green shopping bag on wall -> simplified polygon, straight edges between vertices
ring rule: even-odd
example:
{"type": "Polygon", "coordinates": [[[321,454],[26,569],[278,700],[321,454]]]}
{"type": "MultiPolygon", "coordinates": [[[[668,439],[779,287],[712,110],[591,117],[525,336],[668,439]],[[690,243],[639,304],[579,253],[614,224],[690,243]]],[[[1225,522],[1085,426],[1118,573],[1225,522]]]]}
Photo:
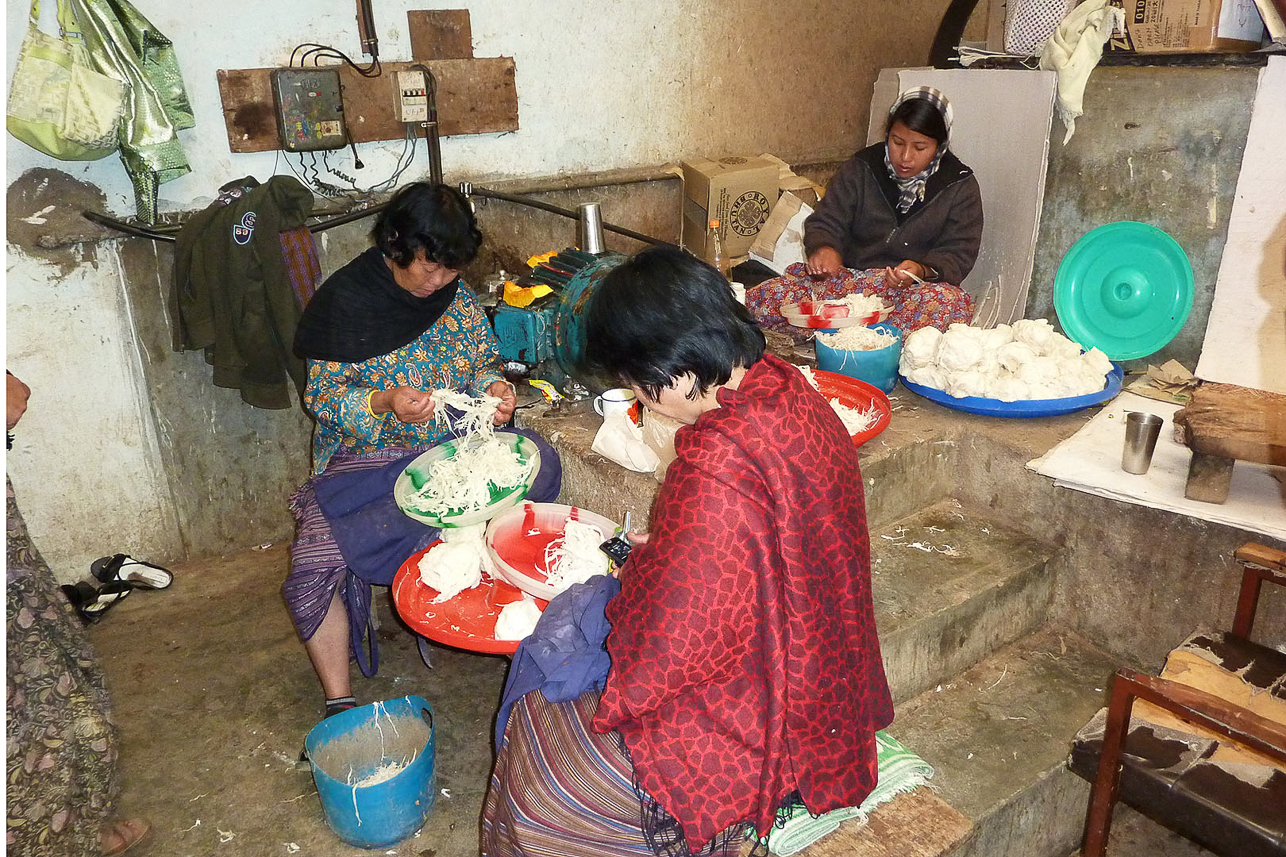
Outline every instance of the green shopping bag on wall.
{"type": "Polygon", "coordinates": [[[144,223],[155,222],[158,186],[191,171],[176,131],[194,126],[192,110],[187,98],[171,41],[161,33],[127,0],[67,0],[76,17],[93,60],[102,71],[118,75],[127,81],[130,91],[130,109],[123,121],[120,142],[120,156],[134,186],[137,215],[144,223]]]}
{"type": "Polygon", "coordinates": [[[6,128],[14,137],[40,151],[62,160],[97,160],[117,150],[121,123],[126,105],[126,88],[122,81],[96,70],[67,0],[58,0],[58,19],[62,38],[55,38],[38,29],[39,0],[33,0],[30,10],[30,27],[21,46],[7,105],[6,128]]]}

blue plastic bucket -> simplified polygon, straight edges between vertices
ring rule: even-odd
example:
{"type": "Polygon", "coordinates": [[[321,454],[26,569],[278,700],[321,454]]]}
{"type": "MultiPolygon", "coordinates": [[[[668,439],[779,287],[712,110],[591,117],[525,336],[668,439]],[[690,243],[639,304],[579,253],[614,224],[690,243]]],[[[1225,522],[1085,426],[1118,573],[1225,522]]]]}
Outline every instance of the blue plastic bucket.
{"type": "Polygon", "coordinates": [[[397,843],[416,833],[423,825],[436,797],[435,744],[432,709],[425,699],[414,695],[358,707],[323,720],[306,735],[305,745],[327,823],[344,842],[360,848],[383,848],[397,843]]]}
{"type": "Polygon", "coordinates": [[[878,350],[849,350],[837,349],[825,344],[820,335],[815,340],[817,369],[842,374],[865,382],[887,393],[892,391],[896,383],[901,350],[901,331],[896,327],[887,323],[872,325],[871,329],[892,333],[897,338],[894,344],[878,350]]]}

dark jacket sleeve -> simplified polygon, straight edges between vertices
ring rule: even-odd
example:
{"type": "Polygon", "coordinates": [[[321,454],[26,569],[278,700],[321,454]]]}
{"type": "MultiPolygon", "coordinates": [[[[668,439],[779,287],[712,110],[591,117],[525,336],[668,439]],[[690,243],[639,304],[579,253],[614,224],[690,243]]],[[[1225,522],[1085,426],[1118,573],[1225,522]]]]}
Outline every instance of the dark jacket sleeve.
{"type": "Polygon", "coordinates": [[[979,253],[983,228],[983,210],[979,185],[975,176],[971,175],[948,188],[936,202],[947,210],[941,213],[942,224],[938,239],[931,250],[918,261],[937,270],[940,274],[936,279],[958,286],[973,268],[979,253]]]}
{"type": "Polygon", "coordinates": [[[818,204],[815,211],[804,222],[804,248],[807,256],[824,246],[831,246],[843,256],[851,226],[863,206],[864,186],[862,179],[863,167],[856,158],[851,158],[838,170],[829,183],[825,194],[818,204]]]}

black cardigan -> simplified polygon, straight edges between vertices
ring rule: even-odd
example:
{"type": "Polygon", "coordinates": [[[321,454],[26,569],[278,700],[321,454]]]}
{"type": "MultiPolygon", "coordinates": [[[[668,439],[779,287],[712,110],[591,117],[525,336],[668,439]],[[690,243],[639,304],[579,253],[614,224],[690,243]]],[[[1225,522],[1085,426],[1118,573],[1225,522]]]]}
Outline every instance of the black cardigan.
{"type": "Polygon", "coordinates": [[[907,258],[938,270],[937,280],[959,285],[977,261],[983,226],[983,212],[979,185],[971,170],[950,151],[945,153],[936,173],[926,183],[925,198],[904,214],[895,209],[899,190],[884,165],[884,143],[879,143],[860,151],[837,171],[813,214],[804,223],[804,246],[808,255],[824,245],[838,249],[845,266],[856,270],[897,266],[907,258]]]}

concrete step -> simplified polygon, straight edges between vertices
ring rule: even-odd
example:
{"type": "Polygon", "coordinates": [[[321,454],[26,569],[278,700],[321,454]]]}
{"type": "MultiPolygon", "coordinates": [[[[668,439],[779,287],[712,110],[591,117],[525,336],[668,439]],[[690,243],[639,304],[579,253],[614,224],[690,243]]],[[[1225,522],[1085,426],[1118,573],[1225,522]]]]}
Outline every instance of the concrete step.
{"type": "Polygon", "coordinates": [[[1054,586],[1045,567],[1054,549],[1026,535],[992,524],[972,513],[967,514],[955,500],[945,500],[871,534],[873,595],[886,673],[895,702],[905,700],[972,666],[992,651],[1044,625],[1054,586]]]}
{"type": "Polygon", "coordinates": [[[950,852],[950,857],[1064,857],[1079,845],[1090,786],[1067,769],[1066,761],[1073,736],[1105,702],[1107,683],[1119,661],[1081,638],[1047,627],[998,650],[959,675],[899,706],[890,733],[934,766],[932,785],[941,797],[975,825],[971,837],[950,852]]]}

